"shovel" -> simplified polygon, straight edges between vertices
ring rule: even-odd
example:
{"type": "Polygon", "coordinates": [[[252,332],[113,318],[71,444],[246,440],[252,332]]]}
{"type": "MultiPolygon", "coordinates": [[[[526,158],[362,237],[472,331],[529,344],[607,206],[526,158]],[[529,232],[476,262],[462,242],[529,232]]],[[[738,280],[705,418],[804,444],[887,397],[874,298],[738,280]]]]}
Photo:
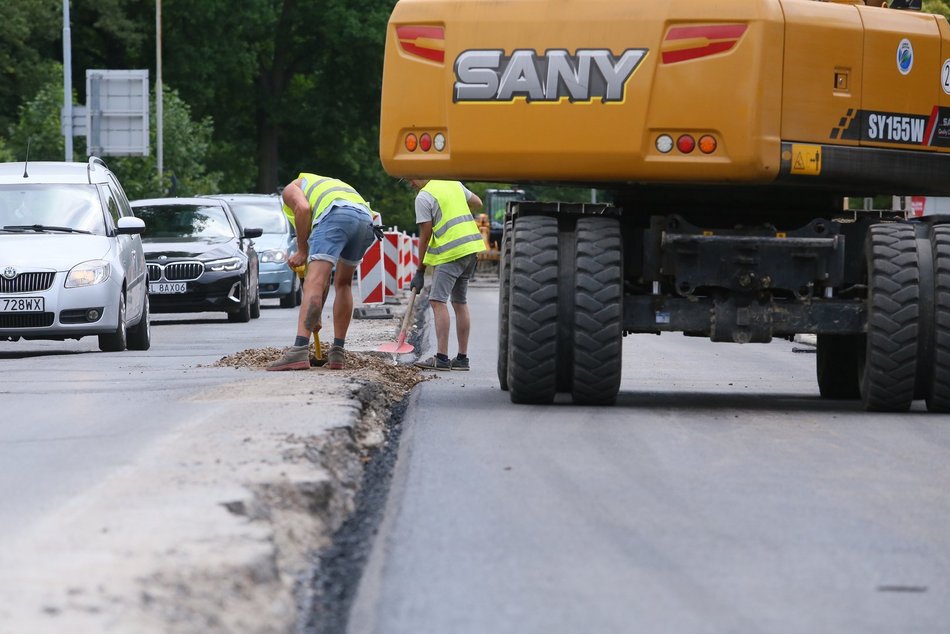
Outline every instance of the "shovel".
{"type": "Polygon", "coordinates": [[[323,353],[319,338],[319,334],[316,330],[313,334],[314,340],[315,356],[310,358],[310,367],[321,367],[327,363],[327,358],[323,353]]]}
{"type": "Polygon", "coordinates": [[[393,354],[394,362],[396,355],[411,353],[414,349],[412,345],[405,342],[407,335],[409,322],[412,316],[415,299],[418,291],[414,288],[411,293],[408,305],[404,315],[400,331],[396,342],[382,344],[377,350],[381,352],[393,354]]]}

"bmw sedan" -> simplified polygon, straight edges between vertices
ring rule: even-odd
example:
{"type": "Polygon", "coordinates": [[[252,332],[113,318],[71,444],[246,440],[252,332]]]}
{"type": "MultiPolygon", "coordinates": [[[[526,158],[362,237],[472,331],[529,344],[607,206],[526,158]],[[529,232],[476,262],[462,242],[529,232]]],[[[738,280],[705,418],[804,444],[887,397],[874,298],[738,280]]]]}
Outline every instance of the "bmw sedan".
{"type": "Polygon", "coordinates": [[[0,163],[0,340],[65,340],[97,335],[101,351],[146,350],[150,347],[149,304],[146,292],[146,269],[142,243],[143,221],[134,217],[125,194],[115,176],[101,159],[94,157],[85,162],[0,163]]]}
{"type": "Polygon", "coordinates": [[[230,321],[245,322],[260,316],[260,296],[258,290],[259,263],[253,240],[262,235],[262,228],[241,228],[227,202],[219,199],[201,198],[163,198],[132,201],[133,213],[145,222],[146,228],[143,238],[148,271],[148,289],[152,311],[158,313],[225,311],[230,321]]]}
{"type": "Polygon", "coordinates": [[[300,305],[301,299],[301,280],[287,264],[289,256],[296,251],[296,233],[290,222],[282,210],[280,197],[276,194],[222,194],[213,196],[225,200],[234,212],[240,225],[244,227],[261,227],[264,233],[255,242],[260,261],[259,289],[262,298],[279,298],[281,308],[292,308],[300,305]]]}

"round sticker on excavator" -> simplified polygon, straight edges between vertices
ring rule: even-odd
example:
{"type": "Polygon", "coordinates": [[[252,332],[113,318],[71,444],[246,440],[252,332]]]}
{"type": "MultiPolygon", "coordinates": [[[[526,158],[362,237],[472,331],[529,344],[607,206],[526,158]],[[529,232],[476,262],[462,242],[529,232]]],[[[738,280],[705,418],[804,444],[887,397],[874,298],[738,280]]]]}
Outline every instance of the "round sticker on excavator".
{"type": "Polygon", "coordinates": [[[942,87],[944,92],[950,96],[950,59],[946,59],[944,63],[941,72],[942,87]]]}
{"type": "Polygon", "coordinates": [[[913,68],[914,54],[911,42],[905,38],[900,43],[898,47],[896,59],[899,72],[903,75],[909,74],[913,68]]]}

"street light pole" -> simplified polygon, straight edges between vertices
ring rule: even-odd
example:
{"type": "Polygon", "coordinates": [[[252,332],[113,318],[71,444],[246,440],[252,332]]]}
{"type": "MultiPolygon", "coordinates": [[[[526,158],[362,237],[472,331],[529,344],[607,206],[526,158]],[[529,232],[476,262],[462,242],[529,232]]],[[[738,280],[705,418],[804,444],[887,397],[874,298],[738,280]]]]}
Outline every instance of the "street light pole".
{"type": "Polygon", "coordinates": [[[161,43],[162,39],[161,30],[161,0],[156,0],[156,82],[155,86],[156,100],[156,144],[157,166],[160,191],[164,194],[163,175],[163,98],[162,75],[162,58],[161,43]]]}
{"type": "Polygon", "coordinates": [[[72,119],[73,115],[72,102],[71,61],[71,40],[69,6],[69,0],[63,0],[63,33],[64,89],[63,125],[65,146],[65,161],[73,161],[73,132],[72,119]]]}

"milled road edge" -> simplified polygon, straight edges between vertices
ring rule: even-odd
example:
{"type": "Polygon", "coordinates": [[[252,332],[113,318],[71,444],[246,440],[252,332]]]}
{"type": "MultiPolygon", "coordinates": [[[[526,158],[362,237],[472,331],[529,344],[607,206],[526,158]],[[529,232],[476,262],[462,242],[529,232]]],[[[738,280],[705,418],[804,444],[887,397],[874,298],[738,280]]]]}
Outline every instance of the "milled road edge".
{"type": "Polygon", "coordinates": [[[322,551],[304,590],[298,630],[307,634],[333,634],[346,631],[348,615],[359,584],[362,571],[367,561],[373,538],[382,519],[396,461],[403,427],[403,421],[409,397],[406,397],[392,408],[387,426],[386,441],[370,453],[360,488],[355,500],[355,509],[334,534],[331,546],[322,551]]]}
{"type": "MultiPolygon", "coordinates": [[[[355,495],[353,511],[333,534],[331,545],[321,550],[315,559],[313,569],[298,587],[296,597],[300,612],[296,631],[306,634],[338,634],[346,631],[350,613],[377,530],[383,518],[397,461],[406,411],[416,392],[414,388],[399,401],[391,405],[385,425],[385,441],[367,453],[361,484],[355,495]]],[[[414,347],[414,359],[423,355],[422,343],[429,340],[426,293],[416,305],[414,319],[416,327],[412,329],[408,340],[414,347]]],[[[371,403],[373,399],[361,398],[364,404],[371,403]]]]}

